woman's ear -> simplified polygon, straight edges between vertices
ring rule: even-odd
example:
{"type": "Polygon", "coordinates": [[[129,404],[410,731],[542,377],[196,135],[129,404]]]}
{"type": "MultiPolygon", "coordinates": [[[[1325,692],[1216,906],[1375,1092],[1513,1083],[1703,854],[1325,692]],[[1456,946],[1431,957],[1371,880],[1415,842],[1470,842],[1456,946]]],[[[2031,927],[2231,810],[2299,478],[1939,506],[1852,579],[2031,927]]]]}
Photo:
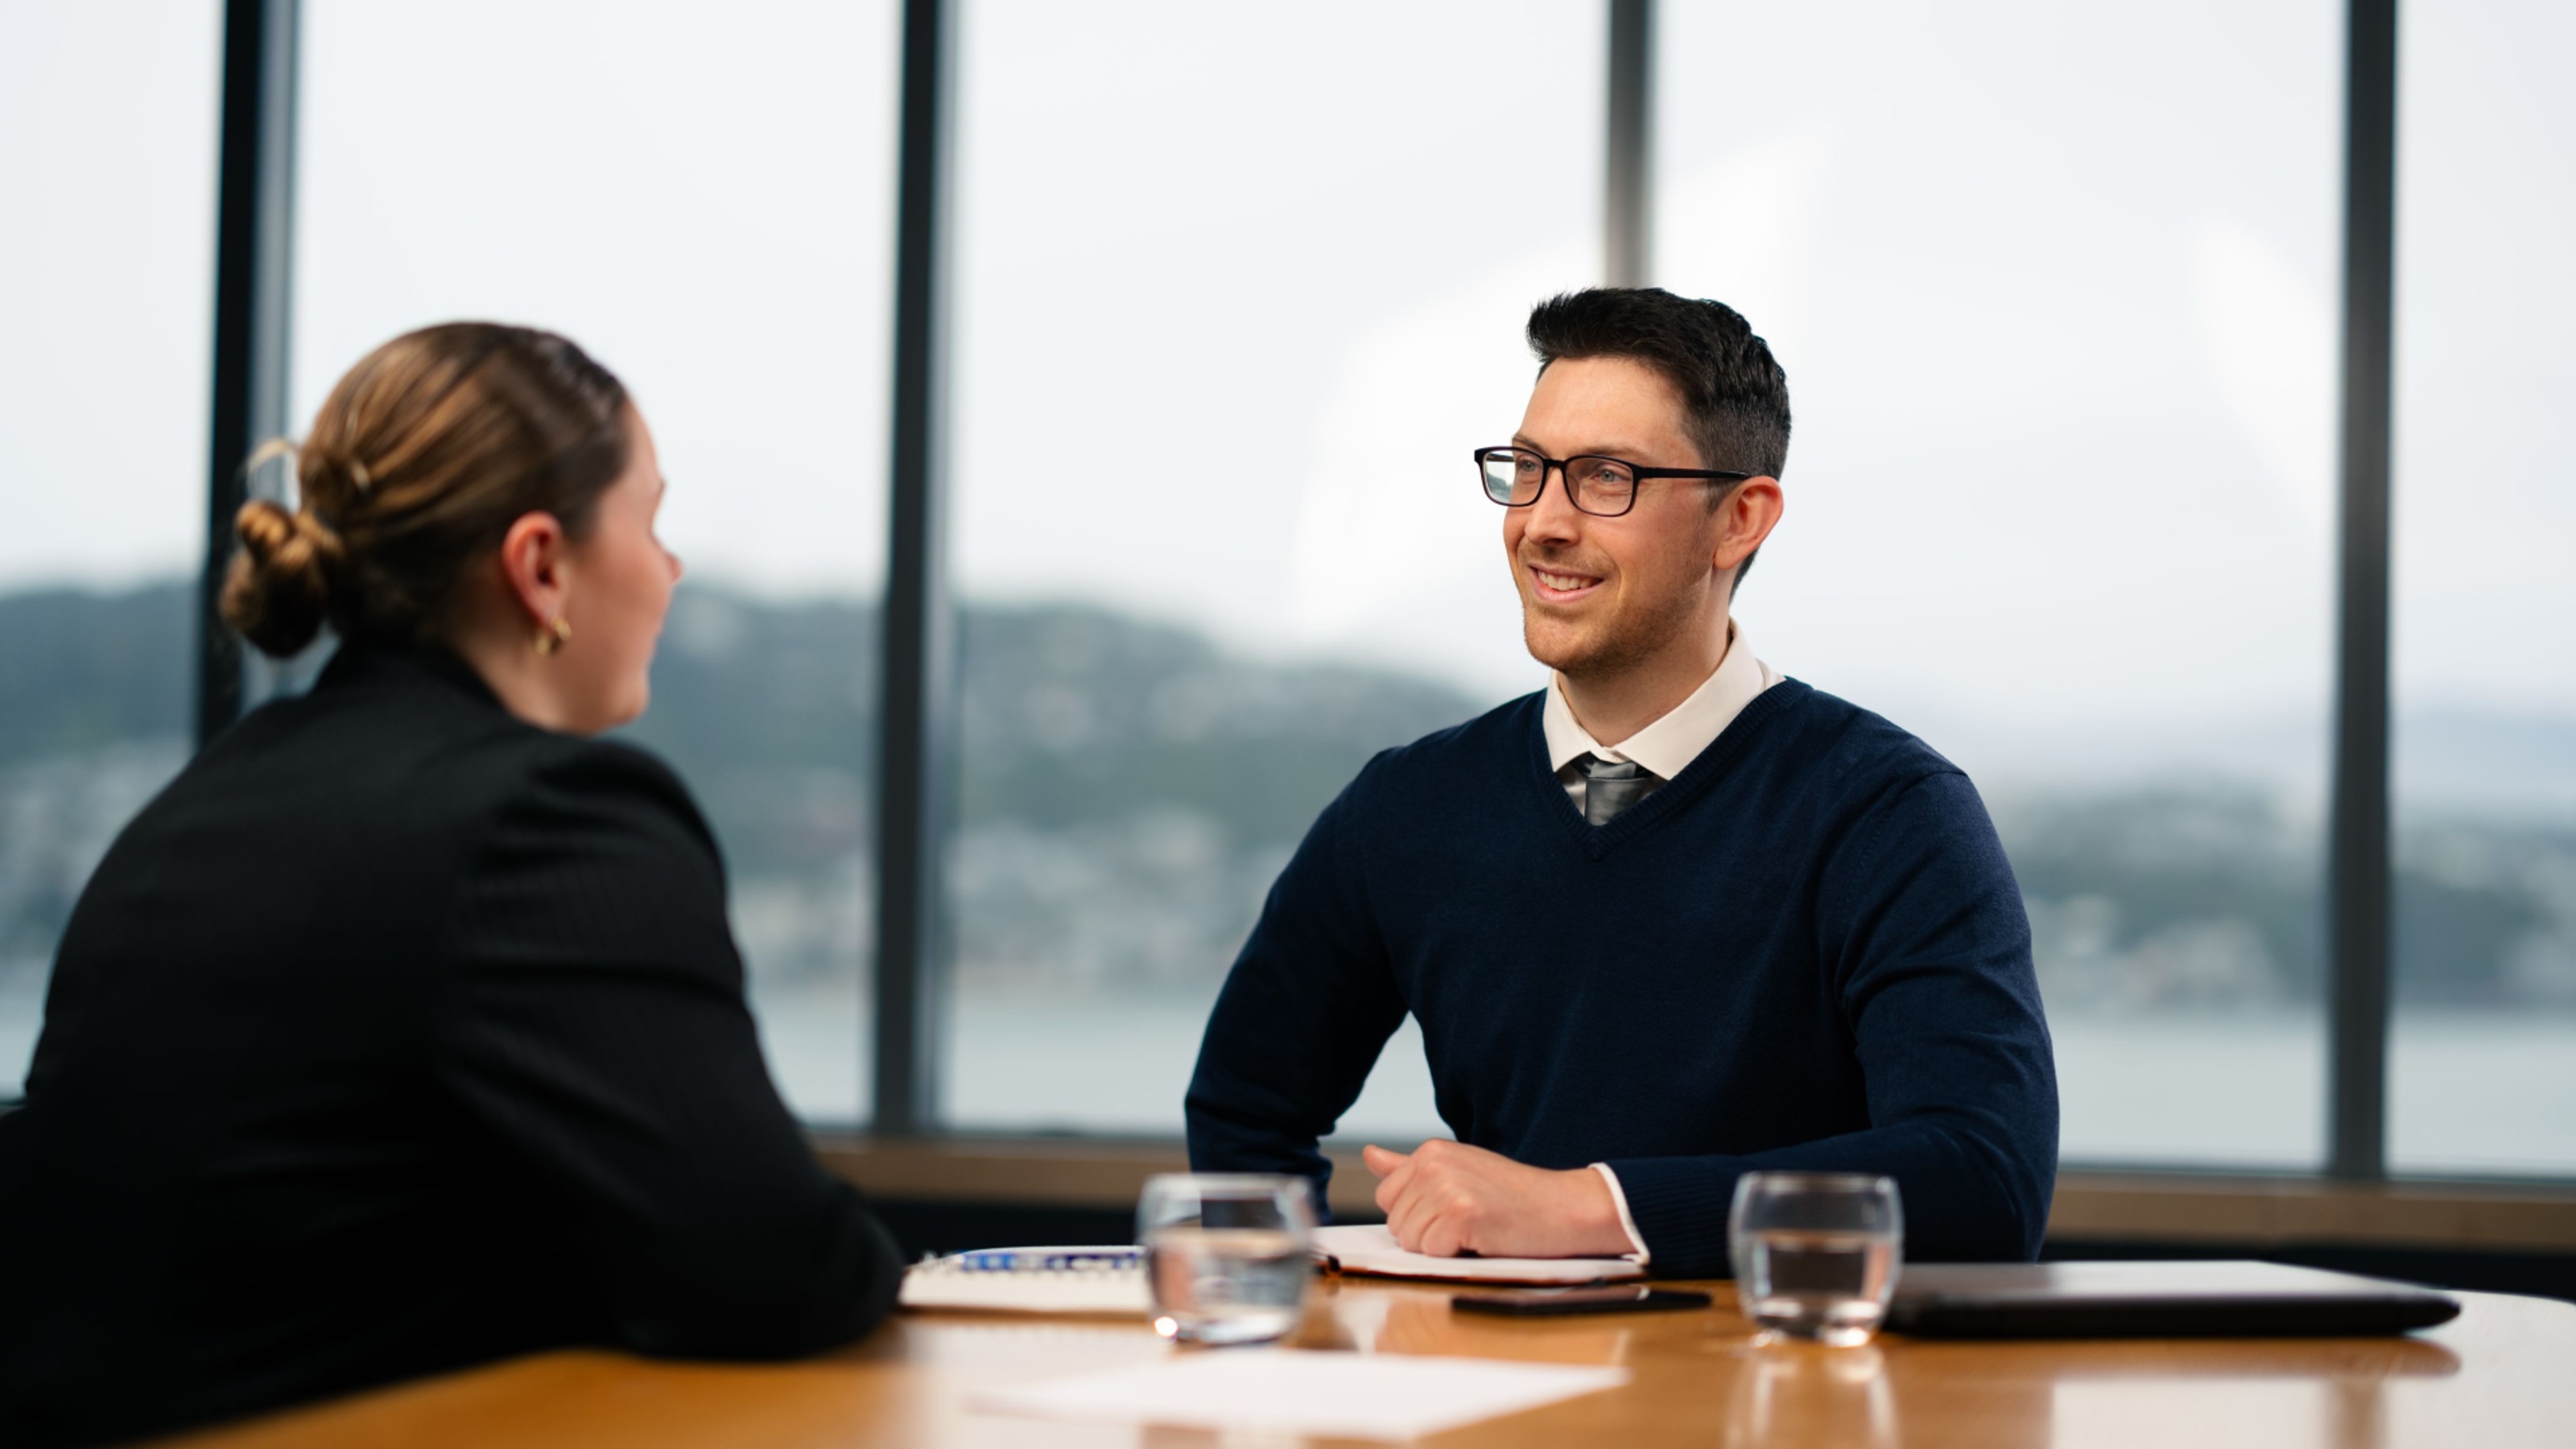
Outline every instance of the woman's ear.
{"type": "Polygon", "coordinates": [[[560,521],[551,513],[539,511],[523,515],[512,524],[500,545],[498,562],[510,592],[525,611],[530,628],[542,628],[565,614],[570,591],[567,539],[560,521]]]}

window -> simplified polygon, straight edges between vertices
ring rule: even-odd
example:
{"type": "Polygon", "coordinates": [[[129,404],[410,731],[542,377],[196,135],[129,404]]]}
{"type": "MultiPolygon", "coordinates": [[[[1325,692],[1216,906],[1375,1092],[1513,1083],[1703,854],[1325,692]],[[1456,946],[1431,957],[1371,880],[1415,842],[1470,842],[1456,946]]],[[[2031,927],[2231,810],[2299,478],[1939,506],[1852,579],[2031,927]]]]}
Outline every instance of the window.
{"type": "MultiPolygon", "coordinates": [[[[1790,8],[1676,0],[1657,7],[1653,280],[1740,306],[1789,368],[1799,420],[1788,512],[1736,613],[1764,659],[1913,727],[1979,780],[2021,876],[2058,1049],[2068,1161],[2287,1168],[2319,1165],[2325,1124],[2324,879],[2344,34],[2333,0],[2101,9],[2012,0],[1790,8]]],[[[1531,301],[1600,279],[1607,26],[1601,4],[1213,7],[1173,0],[957,1],[944,560],[962,618],[955,816],[940,823],[940,1122],[962,1128],[1170,1133],[1211,998],[1286,854],[1367,756],[1540,685],[1465,451],[1509,432],[1531,380],[1519,328],[1531,301]]],[[[538,323],[578,337],[634,387],[674,484],[663,533],[689,564],[637,736],[680,767],[725,845],[755,1011],[790,1104],[818,1124],[866,1120],[902,8],[892,0],[408,5],[302,0],[291,396],[299,425],[350,361],[402,329],[468,315],[538,323]]],[[[2542,66],[2576,30],[2509,0],[2405,11],[2398,223],[2391,1164],[2414,1174],[2576,1173],[2576,705],[2576,586],[2553,550],[2576,522],[2553,452],[2576,296],[2552,247],[2576,220],[2576,113],[2542,66]]],[[[106,841],[186,758],[204,505],[222,8],[194,0],[0,11],[0,193],[41,224],[0,232],[0,559],[0,1100],[17,1089],[62,921],[106,841]]],[[[1409,1026],[1343,1127],[1395,1138],[1439,1129],[1409,1026]]]]}
{"type": "Polygon", "coordinates": [[[661,533],[689,567],[656,660],[654,704],[634,734],[669,757],[698,796],[728,856],[734,922],[772,1070],[791,1105],[810,1120],[853,1122],[865,1115],[878,600],[883,586],[898,11],[894,5],[795,0],[725,6],[455,4],[389,7],[369,0],[305,0],[293,392],[298,426],[357,357],[410,327],[469,317],[533,323],[572,335],[625,379],[652,429],[670,488],[661,533]]]}
{"type": "Polygon", "coordinates": [[[1984,792],[2025,890],[2056,1047],[2068,1160],[2314,1165],[2322,1155],[2321,860],[2332,544],[2341,28],[2334,5],[2101,7],[1981,0],[1965,6],[1669,4],[1659,17],[1657,281],[1737,305],[1777,349],[1797,409],[1784,520],[1748,580],[1735,617],[1764,658],[1782,671],[1889,715],[1961,764],[1984,792]]]}
{"type": "Polygon", "coordinates": [[[2403,8],[2399,110],[2395,455],[2395,1008],[2391,1061],[2390,1160],[2397,1171],[2565,1175],[2576,1170],[2576,646],[2576,572],[2565,555],[2576,526],[2566,402],[2576,375],[2563,339],[2576,324],[2576,288],[2562,256],[2576,220],[2576,106],[2546,61],[2576,43],[2576,18],[2557,8],[2468,0],[2403,8]]]}
{"type": "MultiPolygon", "coordinates": [[[[944,1112],[958,1126],[1174,1132],[1207,1009],[1273,878],[1315,814],[1373,752],[1455,722],[1544,681],[1524,653],[1495,510],[1476,490],[1468,450],[1511,433],[1532,376],[1519,328],[1532,301],[1598,279],[1604,28],[1599,7],[1531,4],[1270,7],[969,0],[961,15],[952,556],[962,608],[962,783],[945,869],[954,978],[944,1112]]],[[[1417,1036],[1398,1034],[1346,1131],[1438,1132],[1417,1036]]]]}
{"type": "Polygon", "coordinates": [[[0,860],[0,1099],[16,1096],[41,1018],[44,989],[57,939],[78,892],[114,835],[186,759],[190,746],[196,579],[205,509],[220,7],[197,0],[121,6],[12,6],[0,10],[0,186],[13,219],[0,238],[0,494],[0,860]]]}

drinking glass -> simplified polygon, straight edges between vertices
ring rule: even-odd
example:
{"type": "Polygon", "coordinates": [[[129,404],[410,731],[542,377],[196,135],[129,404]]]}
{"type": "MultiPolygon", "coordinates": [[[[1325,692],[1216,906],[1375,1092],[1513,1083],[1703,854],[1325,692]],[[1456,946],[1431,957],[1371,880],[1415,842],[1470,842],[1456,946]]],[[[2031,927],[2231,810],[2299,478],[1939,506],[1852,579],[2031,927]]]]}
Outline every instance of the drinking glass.
{"type": "Polygon", "coordinates": [[[1313,1272],[1310,1247],[1315,1218],[1308,1181],[1289,1175],[1166,1174],[1150,1178],[1138,1209],[1138,1238],[1144,1248],[1158,1334],[1168,1339],[1212,1345],[1264,1342],[1282,1338],[1299,1324],[1313,1272]]]}
{"type": "Polygon", "coordinates": [[[1762,1328],[1786,1336],[1840,1346],[1866,1344],[1883,1320],[1901,1261],[1902,1211],[1896,1183],[1888,1177],[1838,1173],[1756,1172],[1739,1178],[1730,1212],[1729,1241],[1742,1313],[1762,1328]]]}

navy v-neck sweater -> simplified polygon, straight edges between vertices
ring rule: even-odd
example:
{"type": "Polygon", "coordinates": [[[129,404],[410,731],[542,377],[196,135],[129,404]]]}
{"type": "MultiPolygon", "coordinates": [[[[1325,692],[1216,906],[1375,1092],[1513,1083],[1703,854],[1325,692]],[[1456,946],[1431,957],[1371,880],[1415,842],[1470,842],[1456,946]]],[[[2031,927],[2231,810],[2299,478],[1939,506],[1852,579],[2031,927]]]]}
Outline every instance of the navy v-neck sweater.
{"type": "Polygon", "coordinates": [[[1318,1143],[1355,1099],[1385,1042],[1409,1010],[1420,1022],[1440,1114],[1458,1139],[1543,1168],[1611,1164],[1658,1273],[1698,1277],[1726,1272],[1725,1222],[1736,1177],[1748,1170],[1800,1168],[1884,1172],[1901,1184],[1909,1259],[2028,1260],[2040,1245],[2055,1174],[2058,1102],[2020,892],[1980,799],[1956,766],[1884,719],[1791,679],[1760,694],[1683,773],[1605,826],[1588,826],[1547,764],[1538,693],[1373,759],[1315,823],[1274,887],[1212,1013],[1186,1104],[1193,1167],[1329,1177],[1318,1143]]]}

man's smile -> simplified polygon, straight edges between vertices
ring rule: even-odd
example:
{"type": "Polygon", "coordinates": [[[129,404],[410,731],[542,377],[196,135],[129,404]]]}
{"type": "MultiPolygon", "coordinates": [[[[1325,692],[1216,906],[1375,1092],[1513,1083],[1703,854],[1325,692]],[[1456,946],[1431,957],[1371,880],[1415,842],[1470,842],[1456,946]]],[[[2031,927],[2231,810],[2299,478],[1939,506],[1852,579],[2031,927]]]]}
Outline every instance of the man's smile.
{"type": "Polygon", "coordinates": [[[1586,596],[1597,589],[1604,580],[1599,576],[1527,565],[1537,597],[1546,602],[1567,602],[1586,596]]]}

